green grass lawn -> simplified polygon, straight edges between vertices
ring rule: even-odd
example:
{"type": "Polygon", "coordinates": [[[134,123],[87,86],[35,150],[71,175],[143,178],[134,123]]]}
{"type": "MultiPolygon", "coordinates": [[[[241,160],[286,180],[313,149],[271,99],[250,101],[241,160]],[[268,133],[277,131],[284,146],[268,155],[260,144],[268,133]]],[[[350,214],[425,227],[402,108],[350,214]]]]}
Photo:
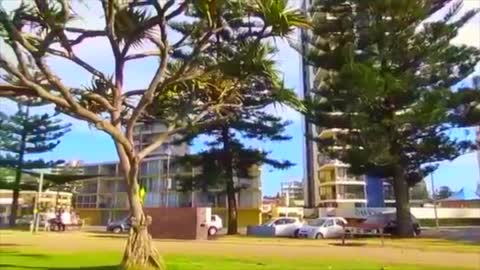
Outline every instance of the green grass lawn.
{"type": "MultiPolygon", "coordinates": [[[[339,240],[310,240],[267,238],[236,237],[222,237],[212,241],[178,241],[172,240],[154,241],[160,253],[165,255],[164,259],[169,270],[479,270],[476,257],[480,250],[480,245],[435,239],[420,239],[402,240],[386,239],[385,248],[379,247],[380,239],[348,240],[354,247],[337,247],[339,240]],[[418,263],[414,257],[420,259],[430,256],[428,260],[418,263]],[[458,258],[467,258],[468,263],[458,258]]],[[[34,235],[27,232],[7,231],[0,231],[0,269],[35,269],[68,270],[82,269],[87,270],[97,269],[101,270],[118,269],[126,239],[124,235],[99,234],[79,232],[59,234],[55,233],[41,233],[34,235]]]]}
{"type": "MultiPolygon", "coordinates": [[[[164,257],[168,270],[285,270],[318,270],[322,269],[335,270],[374,270],[372,269],[396,270],[462,270],[462,268],[443,268],[436,266],[421,266],[413,264],[405,264],[383,265],[378,263],[361,260],[318,260],[314,258],[310,260],[303,258],[300,260],[287,260],[279,258],[267,257],[250,258],[250,259],[219,256],[208,256],[168,255],[164,257]]],[[[118,263],[121,259],[121,253],[115,252],[101,252],[55,253],[48,252],[42,253],[32,253],[20,251],[8,250],[2,250],[0,258],[0,269],[8,270],[31,269],[68,270],[82,269],[87,270],[92,270],[94,269],[103,270],[118,269],[118,263]]]]}
{"type": "MultiPolygon", "coordinates": [[[[401,239],[388,238],[388,237],[384,239],[384,247],[416,249],[424,251],[452,251],[460,253],[480,253],[480,242],[445,240],[447,239],[425,238],[401,239]]],[[[257,244],[277,244],[295,246],[324,246],[335,242],[340,244],[340,240],[327,240],[307,239],[275,238],[258,238],[246,236],[225,236],[218,240],[227,243],[243,243],[251,241],[254,239],[257,244]]],[[[352,244],[362,244],[367,245],[370,247],[381,247],[382,245],[381,240],[377,237],[372,237],[368,238],[361,238],[347,239],[346,242],[352,244]]]]}

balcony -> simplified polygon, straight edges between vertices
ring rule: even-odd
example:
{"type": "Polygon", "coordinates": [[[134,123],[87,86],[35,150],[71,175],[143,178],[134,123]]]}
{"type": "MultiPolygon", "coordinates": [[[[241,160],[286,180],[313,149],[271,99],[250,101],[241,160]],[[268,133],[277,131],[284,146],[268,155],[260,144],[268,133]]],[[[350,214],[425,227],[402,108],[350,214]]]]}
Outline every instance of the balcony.
{"type": "Polygon", "coordinates": [[[337,199],[346,200],[365,200],[365,194],[363,193],[345,193],[343,194],[337,194],[337,199]]]}

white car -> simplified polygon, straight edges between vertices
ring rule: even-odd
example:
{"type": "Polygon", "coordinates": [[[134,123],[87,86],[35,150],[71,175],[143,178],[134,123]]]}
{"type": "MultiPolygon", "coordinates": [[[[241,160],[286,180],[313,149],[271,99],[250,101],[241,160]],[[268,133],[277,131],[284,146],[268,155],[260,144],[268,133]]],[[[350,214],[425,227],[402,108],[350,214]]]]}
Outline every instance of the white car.
{"type": "Polygon", "coordinates": [[[327,217],[325,218],[320,218],[313,220],[301,227],[298,233],[298,237],[310,238],[314,239],[333,238],[341,237],[344,233],[344,226],[348,223],[345,219],[341,217],[327,217]]]}
{"type": "Polygon", "coordinates": [[[303,222],[301,222],[298,218],[292,217],[279,217],[281,218],[277,218],[273,219],[266,223],[260,226],[274,227],[275,231],[275,236],[294,237],[296,237],[298,233],[300,228],[303,226],[303,222]]]}
{"type": "Polygon", "coordinates": [[[223,223],[221,218],[217,215],[211,215],[211,218],[209,223],[208,224],[208,235],[211,236],[216,235],[218,231],[222,229],[223,227],[223,223]]]}

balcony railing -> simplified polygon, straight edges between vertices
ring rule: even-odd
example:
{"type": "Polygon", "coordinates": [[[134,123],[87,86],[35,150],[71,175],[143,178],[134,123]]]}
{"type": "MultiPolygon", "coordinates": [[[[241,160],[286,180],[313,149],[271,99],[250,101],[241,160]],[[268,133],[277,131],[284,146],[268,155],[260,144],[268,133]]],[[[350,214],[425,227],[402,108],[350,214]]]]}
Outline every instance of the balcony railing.
{"type": "Polygon", "coordinates": [[[341,194],[337,194],[337,199],[361,199],[361,200],[365,199],[365,194],[361,193],[362,194],[354,193],[345,193],[341,194]]]}

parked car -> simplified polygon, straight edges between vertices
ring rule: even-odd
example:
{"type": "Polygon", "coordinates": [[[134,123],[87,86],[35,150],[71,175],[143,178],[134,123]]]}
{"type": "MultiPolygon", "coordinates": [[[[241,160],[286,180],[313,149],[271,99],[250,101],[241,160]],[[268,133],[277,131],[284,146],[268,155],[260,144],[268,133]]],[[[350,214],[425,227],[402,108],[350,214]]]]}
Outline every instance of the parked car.
{"type": "Polygon", "coordinates": [[[273,227],[274,229],[274,236],[295,237],[297,237],[299,230],[303,225],[303,222],[300,221],[299,218],[293,217],[279,217],[281,218],[277,218],[273,219],[266,223],[260,226],[273,227]]]}
{"type": "Polygon", "coordinates": [[[120,233],[124,232],[129,230],[131,226],[130,215],[119,220],[108,223],[107,227],[106,228],[107,232],[120,233]]]}
{"type": "Polygon", "coordinates": [[[33,215],[23,215],[25,216],[18,217],[15,222],[16,222],[16,225],[23,226],[31,225],[33,223],[34,217],[33,215]]]}
{"type": "MultiPolygon", "coordinates": [[[[384,228],[384,233],[389,234],[393,234],[393,235],[397,233],[396,212],[397,211],[392,211],[394,212],[388,212],[378,213],[367,217],[367,219],[362,223],[367,224],[383,224],[384,228]]],[[[420,235],[421,234],[421,230],[420,225],[414,215],[411,214],[411,220],[413,228],[413,230],[416,236],[420,235]]]]}
{"type": "Polygon", "coordinates": [[[208,224],[208,235],[211,236],[215,235],[220,230],[223,228],[223,223],[221,218],[217,215],[211,215],[211,219],[209,223],[208,224]]]}
{"type": "Polygon", "coordinates": [[[316,239],[330,238],[334,238],[341,237],[344,233],[344,226],[348,223],[345,219],[341,217],[328,217],[324,218],[320,218],[313,220],[301,227],[298,233],[298,237],[302,237],[316,239]]]}

